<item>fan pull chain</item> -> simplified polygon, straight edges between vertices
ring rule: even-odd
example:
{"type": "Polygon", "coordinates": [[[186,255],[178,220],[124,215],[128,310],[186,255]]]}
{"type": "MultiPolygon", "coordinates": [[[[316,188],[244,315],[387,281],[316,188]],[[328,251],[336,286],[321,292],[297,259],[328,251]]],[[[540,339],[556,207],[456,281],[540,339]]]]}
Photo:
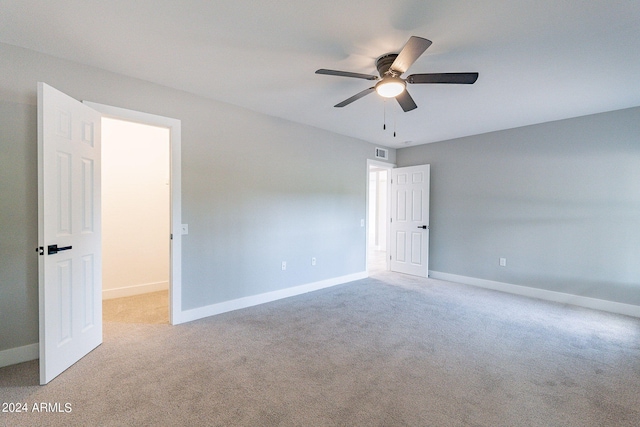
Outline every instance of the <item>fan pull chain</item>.
{"type": "Polygon", "coordinates": [[[393,136],[395,139],[396,135],[396,118],[397,116],[395,112],[394,113],[394,129],[393,136]]]}
{"type": "Polygon", "coordinates": [[[386,98],[383,102],[383,130],[386,130],[386,98]]]}

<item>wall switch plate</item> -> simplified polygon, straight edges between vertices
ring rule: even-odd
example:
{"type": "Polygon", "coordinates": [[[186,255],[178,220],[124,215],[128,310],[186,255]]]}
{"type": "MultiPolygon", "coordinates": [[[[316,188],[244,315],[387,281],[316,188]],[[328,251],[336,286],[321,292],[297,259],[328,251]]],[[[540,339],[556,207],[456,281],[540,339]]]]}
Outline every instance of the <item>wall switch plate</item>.
{"type": "Polygon", "coordinates": [[[286,261],[283,261],[281,265],[281,269],[284,271],[285,269],[286,271],[287,265],[286,261]]]}
{"type": "Polygon", "coordinates": [[[501,267],[505,267],[507,265],[507,261],[506,258],[499,258],[499,264],[501,267]]]}
{"type": "Polygon", "coordinates": [[[183,235],[187,235],[189,233],[188,228],[188,224],[181,224],[181,234],[183,235]]]}
{"type": "Polygon", "coordinates": [[[360,226],[363,227],[365,226],[365,219],[361,219],[360,222],[360,226]]]}
{"type": "Polygon", "coordinates": [[[311,259],[311,265],[314,266],[316,265],[316,259],[317,258],[313,257],[311,259]]]}

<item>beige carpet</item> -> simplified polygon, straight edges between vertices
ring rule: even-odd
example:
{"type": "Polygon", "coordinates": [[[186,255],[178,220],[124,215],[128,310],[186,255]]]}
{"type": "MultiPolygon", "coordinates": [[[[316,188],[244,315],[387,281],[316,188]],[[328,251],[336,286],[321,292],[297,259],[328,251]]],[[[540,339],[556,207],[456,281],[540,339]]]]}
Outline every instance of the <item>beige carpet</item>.
{"type": "Polygon", "coordinates": [[[127,297],[103,300],[103,322],[134,323],[159,324],[169,324],[169,309],[168,305],[169,297],[169,292],[166,290],[127,297]]]}
{"type": "Polygon", "coordinates": [[[37,361],[0,369],[0,393],[4,402],[25,402],[29,407],[40,402],[69,404],[72,412],[0,414],[0,425],[13,426],[118,426],[129,425],[162,426],[394,426],[639,426],[640,414],[640,319],[550,303],[457,284],[382,272],[375,277],[182,325],[105,322],[105,343],[45,387],[38,386],[37,361]]]}

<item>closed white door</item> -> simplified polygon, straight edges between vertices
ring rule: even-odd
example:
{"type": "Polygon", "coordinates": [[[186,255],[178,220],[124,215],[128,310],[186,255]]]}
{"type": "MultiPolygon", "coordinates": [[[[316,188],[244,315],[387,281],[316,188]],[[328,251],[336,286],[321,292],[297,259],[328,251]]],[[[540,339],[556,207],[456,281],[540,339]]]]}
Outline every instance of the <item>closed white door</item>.
{"type": "Polygon", "coordinates": [[[101,114],[44,83],[38,83],[38,188],[39,244],[40,382],[46,384],[100,344],[102,338],[100,175],[101,155],[100,134],[101,114]]]}
{"type": "Polygon", "coordinates": [[[391,252],[390,267],[392,271],[424,277],[428,277],[429,211],[430,165],[421,165],[409,167],[392,169],[391,198],[391,237],[390,246],[391,252]]]}

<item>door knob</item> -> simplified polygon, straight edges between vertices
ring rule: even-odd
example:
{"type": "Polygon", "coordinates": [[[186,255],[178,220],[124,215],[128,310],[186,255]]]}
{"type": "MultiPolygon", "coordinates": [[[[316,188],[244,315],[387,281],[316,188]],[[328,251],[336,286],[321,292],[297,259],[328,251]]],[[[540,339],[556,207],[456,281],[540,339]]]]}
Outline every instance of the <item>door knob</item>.
{"type": "Polygon", "coordinates": [[[49,245],[48,248],[48,255],[50,255],[58,253],[58,252],[72,249],[72,246],[60,247],[56,244],[52,245],[49,245]]]}
{"type": "Polygon", "coordinates": [[[429,226],[425,225],[421,225],[423,226],[419,226],[416,228],[423,229],[429,229],[429,226]]]}

